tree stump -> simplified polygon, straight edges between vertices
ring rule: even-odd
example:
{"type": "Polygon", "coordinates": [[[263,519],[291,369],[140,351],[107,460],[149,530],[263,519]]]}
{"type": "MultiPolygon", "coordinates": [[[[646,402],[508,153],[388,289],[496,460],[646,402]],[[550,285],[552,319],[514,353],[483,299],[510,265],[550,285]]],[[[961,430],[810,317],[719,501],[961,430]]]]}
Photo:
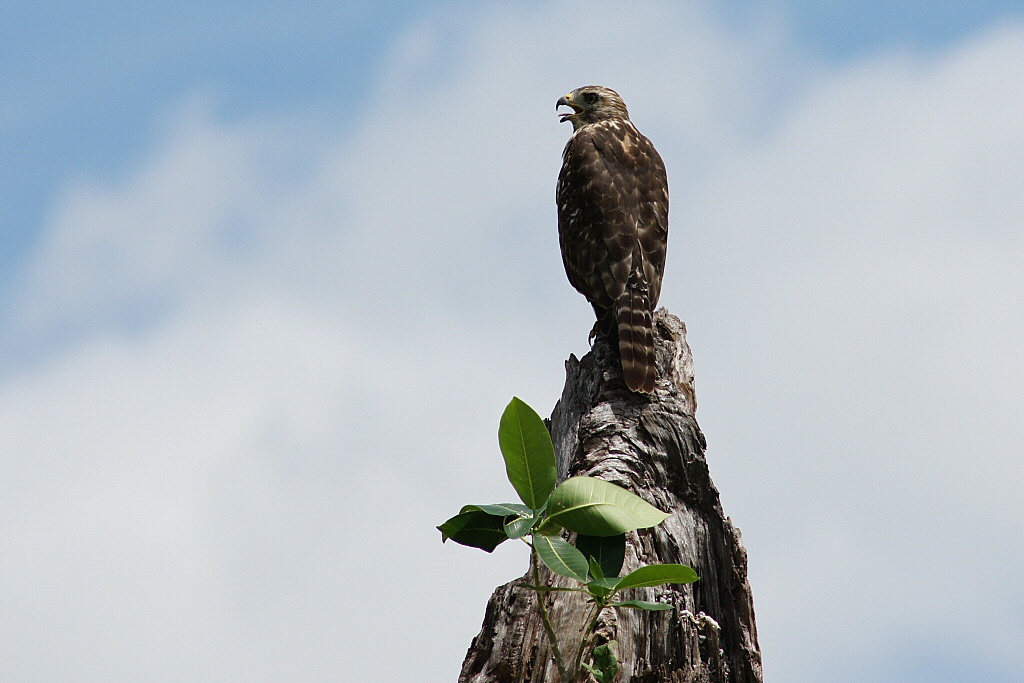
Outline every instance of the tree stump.
{"type": "MultiPolygon", "coordinates": [[[[671,515],[662,525],[629,533],[623,574],[651,563],[681,563],[693,567],[701,578],[694,584],[634,589],[628,598],[672,603],[675,610],[654,612],[626,609],[605,609],[599,622],[598,642],[617,641],[620,683],[761,683],[762,673],[751,592],[747,577],[747,556],[737,528],[725,517],[704,456],[705,441],[694,417],[696,406],[692,356],[685,337],[685,324],[662,308],[654,316],[659,383],[650,396],[629,392],[623,381],[618,354],[599,333],[591,352],[579,361],[572,355],[566,363],[567,383],[548,423],[557,455],[560,480],[575,475],[598,476],[628,489],[671,515]]],[[[471,644],[460,675],[460,683],[556,683],[560,676],[537,609],[535,592],[520,585],[532,583],[532,567],[524,577],[497,588],[488,603],[482,628],[471,644]]],[[[565,659],[574,661],[590,607],[580,593],[552,592],[544,596],[565,659]]],[[[541,563],[541,580],[561,587],[574,582],[550,573],[541,563]]]]}

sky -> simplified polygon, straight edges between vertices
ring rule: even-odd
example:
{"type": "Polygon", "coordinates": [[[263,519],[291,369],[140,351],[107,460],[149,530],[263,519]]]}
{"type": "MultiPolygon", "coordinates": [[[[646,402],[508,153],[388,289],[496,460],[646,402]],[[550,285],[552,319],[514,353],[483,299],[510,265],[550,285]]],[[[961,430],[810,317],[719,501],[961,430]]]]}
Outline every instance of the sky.
{"type": "Polygon", "coordinates": [[[465,504],[512,500],[495,439],[500,412],[514,394],[547,415],[562,391],[565,358],[586,353],[592,312],[565,279],[557,249],[554,185],[569,126],[558,124],[554,102],[574,87],[596,83],[617,89],[666,162],[671,190],[670,243],[661,303],[688,324],[709,466],[727,514],[743,532],[767,681],[1024,682],[1024,583],[1021,578],[1024,411],[1024,9],[1011,2],[435,3],[60,3],[7,0],[0,5],[0,530],[0,679],[7,681],[454,681],[493,588],[525,572],[527,550],[506,543],[492,554],[441,542],[435,527],[465,504]]]}

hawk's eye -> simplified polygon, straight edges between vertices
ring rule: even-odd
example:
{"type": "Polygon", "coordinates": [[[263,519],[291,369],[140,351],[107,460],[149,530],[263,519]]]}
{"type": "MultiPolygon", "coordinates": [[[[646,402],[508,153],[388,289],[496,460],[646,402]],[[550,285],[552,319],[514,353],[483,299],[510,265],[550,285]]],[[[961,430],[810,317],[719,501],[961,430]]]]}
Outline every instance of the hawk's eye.
{"type": "Polygon", "coordinates": [[[584,101],[588,104],[594,104],[598,101],[599,97],[596,93],[586,93],[584,96],[584,101]]]}

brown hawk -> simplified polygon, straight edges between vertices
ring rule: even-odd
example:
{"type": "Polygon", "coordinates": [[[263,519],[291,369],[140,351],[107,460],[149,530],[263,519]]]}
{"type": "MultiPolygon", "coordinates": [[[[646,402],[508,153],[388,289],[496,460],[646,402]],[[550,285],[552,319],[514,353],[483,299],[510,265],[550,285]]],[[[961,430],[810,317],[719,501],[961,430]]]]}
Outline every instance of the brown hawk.
{"type": "Polygon", "coordinates": [[[568,281],[591,302],[597,317],[596,327],[605,332],[614,347],[617,338],[625,383],[633,391],[652,392],[655,386],[656,371],[652,313],[659,299],[665,263],[668,232],[668,186],[665,165],[653,145],[630,121],[625,103],[615,91],[601,86],[583,86],[560,98],[555,106],[570,106],[573,112],[561,114],[561,122],[571,121],[575,130],[565,147],[556,192],[560,246],[568,281]]]}

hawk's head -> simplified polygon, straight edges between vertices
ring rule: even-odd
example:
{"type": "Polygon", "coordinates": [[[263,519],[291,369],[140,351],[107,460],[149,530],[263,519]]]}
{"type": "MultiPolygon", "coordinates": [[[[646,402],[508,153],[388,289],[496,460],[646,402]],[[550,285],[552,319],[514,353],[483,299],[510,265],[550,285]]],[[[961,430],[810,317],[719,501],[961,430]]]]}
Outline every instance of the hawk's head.
{"type": "Polygon", "coordinates": [[[560,106],[568,106],[573,109],[573,113],[561,113],[560,122],[571,121],[575,131],[586,125],[606,120],[620,119],[625,120],[629,119],[627,108],[620,96],[612,89],[600,86],[584,86],[573,91],[559,99],[556,105],[556,109],[560,106]]]}

